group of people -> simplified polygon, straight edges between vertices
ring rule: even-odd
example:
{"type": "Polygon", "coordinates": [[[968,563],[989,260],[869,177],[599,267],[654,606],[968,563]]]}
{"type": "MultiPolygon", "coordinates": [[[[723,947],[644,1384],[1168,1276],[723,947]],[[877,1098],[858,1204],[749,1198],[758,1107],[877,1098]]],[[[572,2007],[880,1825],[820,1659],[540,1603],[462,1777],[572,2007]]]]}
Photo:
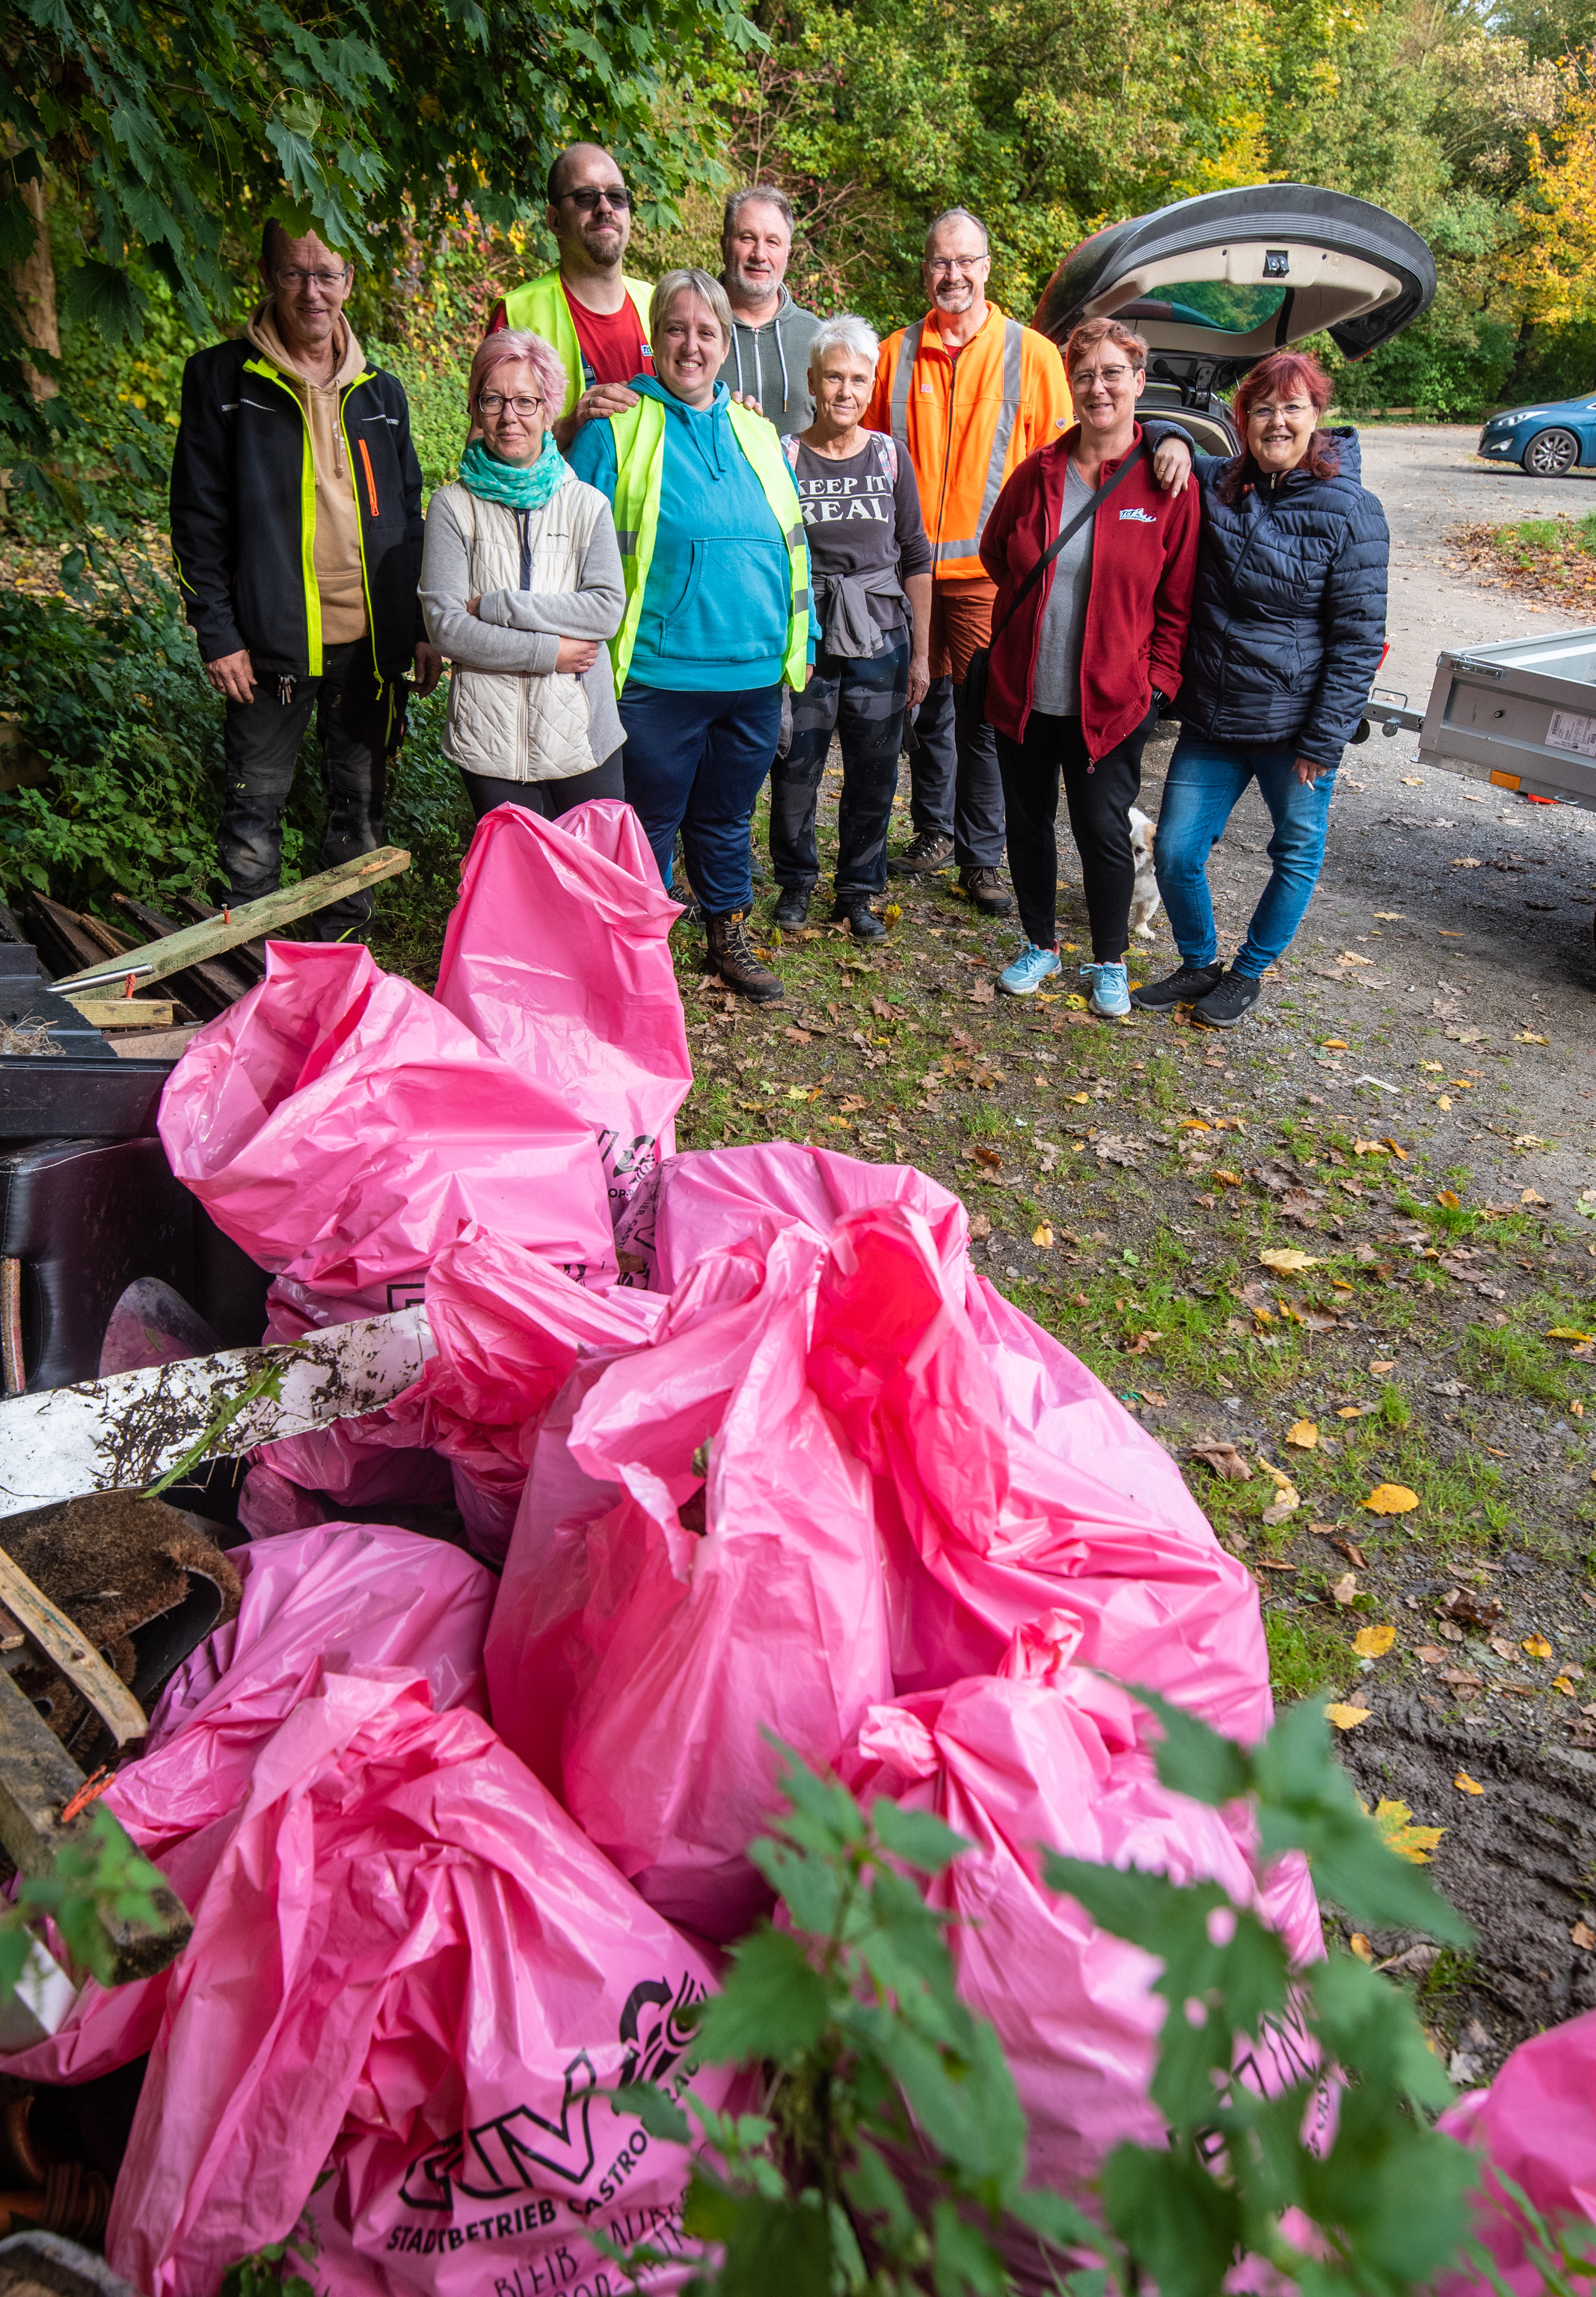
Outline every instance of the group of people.
{"type": "MultiPolygon", "coordinates": [[[[1086,319],[1060,349],[987,301],[988,235],[963,208],[938,216],[925,240],[926,316],[883,341],[856,315],[820,319],[786,290],[794,213],[780,190],[760,184],[727,200],[720,274],[674,268],[651,286],[626,273],[632,198],[611,153],[578,144],[551,167],[546,211],[559,261],[496,304],[471,366],[460,474],[426,508],[400,384],[366,364],[343,314],[353,268],[317,240],[267,225],[259,265],[267,295],[242,339],[198,352],[187,366],[172,483],[173,556],[209,677],[227,699],[220,869],[236,902],[277,884],[284,809],[301,737],[317,715],[329,799],[323,868],[380,843],[385,770],[403,735],[405,702],[451,671],[445,743],[478,818],[508,802],[553,818],[596,796],[633,805],[668,888],[679,852],[713,973],[760,1002],[784,993],[751,939],[753,810],[768,778],[776,923],[802,925],[820,877],[815,814],[833,735],[843,762],[832,915],[864,941],[886,931],[873,905],[889,879],[955,870],[971,903],[993,917],[1018,909],[1023,941],[1000,986],[1024,996],[1057,972],[1056,816],[1061,783],[1081,862],[1093,948],[1081,983],[1100,1015],[1189,1003],[1212,1026],[1241,1021],[1301,919],[1319,875],[1336,768],[1365,705],[1383,641],[1387,539],[1378,504],[1357,483],[1356,436],[1321,427],[1330,384],[1311,356],[1278,351],[1250,370],[1235,395],[1240,455],[1197,458],[1179,425],[1139,420],[1148,345],[1114,317],[1086,319]],[[1163,713],[1182,719],[1156,838],[1156,875],[1182,960],[1169,979],[1131,991],[1125,961],[1135,868],[1130,829],[1145,745],[1163,713]],[[1272,817],[1271,877],[1230,966],[1219,963],[1205,863],[1239,796],[1255,778],[1272,817]],[[909,759],[911,838],[887,852],[903,751],[909,759]]],[[[329,936],[366,923],[371,895],[355,894],[317,921],[329,936]]]]}

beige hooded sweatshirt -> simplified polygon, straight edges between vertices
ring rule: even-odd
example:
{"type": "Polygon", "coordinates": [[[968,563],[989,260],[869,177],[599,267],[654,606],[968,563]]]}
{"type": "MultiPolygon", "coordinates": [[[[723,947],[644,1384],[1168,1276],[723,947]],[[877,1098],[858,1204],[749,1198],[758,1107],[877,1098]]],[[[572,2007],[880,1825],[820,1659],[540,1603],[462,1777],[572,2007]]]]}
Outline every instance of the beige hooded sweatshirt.
{"type": "Polygon", "coordinates": [[[280,372],[308,409],[315,468],[316,509],[314,565],[321,603],[323,643],[329,646],[358,640],[368,628],[363,580],[354,474],[339,417],[340,393],[363,369],[363,353],[352,332],[341,318],[337,322],[340,340],[336,369],[330,383],[313,382],[295,363],[276,328],[274,308],[269,301],[256,312],[244,331],[249,342],[280,372]]]}

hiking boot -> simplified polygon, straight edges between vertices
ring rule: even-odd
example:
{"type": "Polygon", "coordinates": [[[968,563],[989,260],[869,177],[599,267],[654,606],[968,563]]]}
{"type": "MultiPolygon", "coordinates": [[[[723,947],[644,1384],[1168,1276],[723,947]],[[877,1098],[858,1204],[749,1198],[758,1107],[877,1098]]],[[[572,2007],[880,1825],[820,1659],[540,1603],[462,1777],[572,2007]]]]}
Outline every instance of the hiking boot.
{"type": "Polygon", "coordinates": [[[1000,975],[998,986],[1008,995],[1021,996],[1035,993],[1043,980],[1060,972],[1061,961],[1057,950],[1032,945],[1027,939],[1017,955],[1000,975]]]}
{"type": "Polygon", "coordinates": [[[1131,1010],[1127,968],[1123,962],[1095,962],[1079,968],[1082,989],[1089,991],[1089,1009],[1099,1017],[1127,1017],[1131,1010]]]}
{"type": "Polygon", "coordinates": [[[1223,964],[1217,962],[1205,967],[1183,964],[1174,972],[1157,982],[1146,984],[1131,992],[1131,1004],[1140,1009],[1152,1011],[1168,1010],[1180,1004],[1193,1004],[1208,994],[1223,979],[1223,964]]]}
{"type": "Polygon", "coordinates": [[[967,868],[959,870],[960,885],[974,906],[986,915],[997,917],[1011,913],[1014,904],[1012,896],[1003,888],[999,870],[995,868],[967,868]]]}
{"type": "Polygon", "coordinates": [[[749,937],[745,914],[740,910],[707,919],[706,965],[729,990],[760,1002],[781,1001],[785,995],[784,984],[777,975],[760,963],[749,937]]]}
{"type": "Polygon", "coordinates": [[[870,908],[868,898],[861,894],[837,896],[832,912],[832,922],[847,921],[853,937],[864,941],[876,941],[885,937],[887,927],[870,908]]]}
{"type": "Polygon", "coordinates": [[[897,853],[888,856],[886,866],[889,875],[906,877],[931,876],[944,869],[951,859],[953,845],[952,837],[933,830],[926,830],[917,834],[909,845],[897,853]]]}
{"type": "Polygon", "coordinates": [[[1258,1002],[1262,992],[1262,980],[1230,971],[1225,973],[1218,984],[1193,1007],[1193,1018],[1205,1026],[1222,1029],[1237,1026],[1258,1002]]]}
{"type": "Polygon", "coordinates": [[[808,919],[812,889],[807,885],[783,887],[774,912],[773,922],[777,926],[785,929],[794,929],[802,926],[808,919]]]}

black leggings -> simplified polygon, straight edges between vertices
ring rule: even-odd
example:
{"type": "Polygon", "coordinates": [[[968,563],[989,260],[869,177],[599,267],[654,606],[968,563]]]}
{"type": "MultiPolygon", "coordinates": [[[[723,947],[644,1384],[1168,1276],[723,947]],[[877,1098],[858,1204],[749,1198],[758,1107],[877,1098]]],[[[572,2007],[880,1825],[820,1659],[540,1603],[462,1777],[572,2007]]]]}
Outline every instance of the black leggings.
{"type": "Polygon", "coordinates": [[[1008,861],[1022,926],[1033,945],[1055,947],[1057,860],[1056,822],[1061,775],[1074,837],[1080,854],[1095,961],[1117,963],[1126,952],[1136,869],[1127,815],[1139,796],[1142,753],[1156,722],[1155,706],[1144,721],[1112,750],[1094,762],[1088,756],[1079,716],[1060,717],[1032,711],[1022,745],[998,732],[996,738],[1005,801],[1008,861]]]}
{"type": "Polygon", "coordinates": [[[622,749],[616,750],[605,762],[581,774],[554,780],[525,781],[484,776],[459,769],[477,822],[499,805],[512,803],[550,820],[592,799],[623,799],[622,749]]]}

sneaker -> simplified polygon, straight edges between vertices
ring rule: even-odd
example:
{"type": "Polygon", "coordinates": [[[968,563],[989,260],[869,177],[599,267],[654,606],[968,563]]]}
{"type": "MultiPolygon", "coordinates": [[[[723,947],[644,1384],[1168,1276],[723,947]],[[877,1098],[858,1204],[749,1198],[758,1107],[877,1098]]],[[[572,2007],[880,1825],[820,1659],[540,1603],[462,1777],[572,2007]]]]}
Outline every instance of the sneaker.
{"type": "Polygon", "coordinates": [[[909,845],[897,853],[889,856],[886,864],[888,873],[894,876],[914,877],[933,875],[945,869],[952,856],[953,842],[950,836],[931,830],[917,833],[909,845]]]}
{"type": "Polygon", "coordinates": [[[1262,980],[1231,972],[1226,972],[1216,986],[1194,1007],[1193,1018],[1206,1026],[1223,1029],[1237,1026],[1258,1002],[1262,993],[1262,980]]]}
{"type": "Polygon", "coordinates": [[[1139,1009],[1155,1011],[1170,1009],[1178,1005],[1195,1003],[1217,986],[1223,976],[1223,964],[1217,962],[1208,966],[1189,966],[1183,963],[1177,970],[1158,982],[1143,985],[1131,992],[1131,1003],[1139,1009]]]}
{"type": "Polygon", "coordinates": [[[1125,1017],[1131,1011],[1127,967],[1123,962],[1097,962],[1079,968],[1082,987],[1089,990],[1089,1007],[1093,1013],[1102,1017],[1125,1017]]]}
{"type": "Polygon", "coordinates": [[[742,911],[707,918],[707,964],[728,988],[757,1002],[772,1002],[783,1000],[786,992],[779,976],[760,963],[751,943],[742,911]]]}
{"type": "Polygon", "coordinates": [[[966,867],[959,870],[959,884],[974,906],[988,916],[1006,916],[1012,912],[1014,906],[1013,898],[1002,886],[999,870],[995,868],[966,867]]]}
{"type": "Polygon", "coordinates": [[[811,897],[811,888],[806,885],[783,887],[774,912],[773,922],[778,928],[794,929],[802,926],[807,922],[811,897]]]}
{"type": "Polygon", "coordinates": [[[1056,949],[1040,947],[1026,941],[1018,954],[1000,975],[998,986],[1008,995],[1022,996],[1034,993],[1045,979],[1061,972],[1061,959],[1056,949]]]}
{"type": "Polygon", "coordinates": [[[885,937],[887,927],[872,910],[867,898],[861,894],[837,897],[832,913],[833,923],[847,921],[853,937],[860,940],[876,941],[885,937]]]}

